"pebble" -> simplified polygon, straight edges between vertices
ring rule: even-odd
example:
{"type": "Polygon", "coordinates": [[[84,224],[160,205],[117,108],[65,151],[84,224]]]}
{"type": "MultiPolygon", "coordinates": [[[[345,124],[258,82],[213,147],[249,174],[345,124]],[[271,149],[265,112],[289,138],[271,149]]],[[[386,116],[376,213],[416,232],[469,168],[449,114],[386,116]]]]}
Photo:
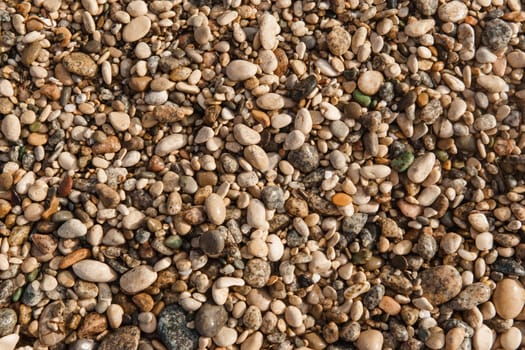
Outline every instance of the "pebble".
{"type": "Polygon", "coordinates": [[[521,332],[518,328],[514,327],[511,327],[510,329],[505,332],[501,335],[500,342],[504,349],[507,350],[514,350],[519,348],[522,344],[522,339],[523,337],[521,332]]]}
{"type": "Polygon", "coordinates": [[[165,137],[156,145],[155,150],[155,154],[159,156],[164,156],[169,154],[184,147],[187,143],[187,136],[182,134],[172,134],[165,137]]]}
{"type": "Polygon", "coordinates": [[[139,345],[140,337],[140,331],[138,327],[134,326],[124,326],[106,335],[102,340],[97,350],[111,350],[115,349],[124,350],[137,350],[139,345]]]}
{"type": "Polygon", "coordinates": [[[260,143],[261,139],[260,134],[251,128],[243,124],[236,124],[233,128],[233,134],[237,142],[245,146],[252,145],[260,143]]]}
{"type": "Polygon", "coordinates": [[[482,31],[481,38],[483,43],[491,49],[497,51],[507,47],[509,43],[512,36],[512,28],[504,21],[498,18],[490,20],[486,24],[482,31]]]}
{"type": "Polygon", "coordinates": [[[504,278],[496,284],[496,288],[493,295],[492,299],[498,315],[504,319],[515,319],[522,311],[525,304],[525,290],[522,285],[522,284],[515,280],[507,278],[504,278]]]}
{"type": "Polygon", "coordinates": [[[111,124],[116,131],[126,131],[130,126],[131,122],[130,118],[128,114],[123,112],[112,112],[110,113],[109,114],[109,120],[111,124]]]}
{"type": "Polygon", "coordinates": [[[4,79],[0,79],[0,95],[7,97],[12,97],[14,94],[14,90],[9,80],[4,79]]]}
{"type": "Polygon", "coordinates": [[[489,300],[491,295],[491,291],[490,287],[483,283],[479,282],[467,286],[461,291],[459,295],[452,300],[450,304],[453,309],[463,311],[472,309],[472,308],[489,300]]]}
{"type": "Polygon", "coordinates": [[[158,275],[150,266],[145,265],[141,265],[134,268],[122,275],[120,279],[120,287],[123,292],[130,294],[135,294],[144,290],[153,284],[156,280],[158,275]]]}
{"type": "Polygon", "coordinates": [[[202,234],[199,240],[199,247],[207,254],[211,256],[215,256],[221,253],[224,249],[225,245],[225,241],[224,236],[220,231],[216,230],[212,230],[202,234]]]}
{"type": "Polygon", "coordinates": [[[188,319],[188,313],[178,306],[176,305],[171,305],[164,308],[159,316],[157,324],[157,332],[163,342],[168,348],[169,350],[190,349],[198,348],[198,341],[199,337],[196,331],[187,327],[188,319]]]}
{"type": "Polygon", "coordinates": [[[358,350],[381,350],[383,347],[384,338],[381,332],[372,329],[361,332],[357,340],[356,345],[358,350]]]}
{"type": "Polygon", "coordinates": [[[304,144],[300,149],[290,151],[288,155],[288,161],[296,168],[303,173],[309,173],[316,169],[319,165],[320,161],[318,151],[315,146],[308,144],[304,144]]]}
{"type": "Polygon", "coordinates": [[[437,0],[416,0],[416,7],[421,14],[425,16],[431,16],[436,13],[437,9],[438,9],[439,1],[437,0]]]}
{"type": "Polygon", "coordinates": [[[95,76],[97,72],[97,65],[95,61],[88,55],[84,53],[80,52],[73,52],[62,59],[62,63],[66,70],[71,73],[84,77],[90,78],[95,76]]]}
{"type": "Polygon", "coordinates": [[[359,90],[365,94],[370,95],[370,96],[374,95],[378,92],[382,85],[384,81],[383,75],[377,71],[367,71],[362,73],[359,78],[357,83],[359,90]]]}
{"type": "Polygon", "coordinates": [[[214,305],[206,303],[198,310],[195,316],[195,327],[199,334],[206,337],[212,337],[216,336],[223,326],[225,325],[228,318],[228,314],[223,306],[214,305]]]}
{"type": "Polygon", "coordinates": [[[444,22],[449,22],[456,23],[461,21],[465,19],[468,13],[468,8],[463,2],[459,1],[451,1],[441,5],[438,10],[438,15],[440,19],[444,22]]]}
{"type": "Polygon", "coordinates": [[[147,35],[151,28],[151,19],[147,16],[143,15],[132,19],[129,23],[124,26],[122,33],[122,39],[126,42],[135,42],[143,38],[147,35]]]}
{"type": "Polygon", "coordinates": [[[20,121],[14,114],[10,114],[6,116],[2,119],[1,129],[2,133],[7,140],[14,142],[19,140],[21,133],[21,126],[20,121]]]}
{"type": "Polygon", "coordinates": [[[256,103],[258,107],[267,110],[278,110],[284,107],[284,100],[282,96],[278,94],[274,93],[267,93],[257,98],[256,103]]]}
{"type": "Polygon", "coordinates": [[[343,27],[337,26],[332,29],[326,38],[327,43],[330,51],[333,55],[340,56],[349,50],[351,43],[351,36],[343,27]]]}
{"type": "Polygon", "coordinates": [[[9,350],[14,350],[18,343],[20,338],[18,334],[14,333],[13,333],[0,338],[0,346],[2,349],[9,350]]]}
{"type": "Polygon", "coordinates": [[[259,20],[259,37],[261,45],[264,49],[269,50],[273,50],[277,47],[278,43],[277,35],[280,33],[281,29],[275,17],[269,13],[264,13],[259,20]]]}
{"type": "Polygon", "coordinates": [[[490,226],[487,218],[485,214],[481,213],[472,213],[468,215],[468,220],[470,224],[476,231],[480,232],[484,232],[489,231],[490,226]]]}
{"type": "Polygon", "coordinates": [[[234,60],[230,62],[226,68],[226,74],[228,78],[233,81],[242,81],[246,80],[255,76],[257,72],[257,65],[247,61],[241,60],[234,60]]]}
{"type": "Polygon", "coordinates": [[[208,217],[212,223],[218,225],[222,224],[225,220],[226,216],[226,210],[223,199],[218,195],[213,193],[208,196],[205,202],[205,209],[208,217]]]}
{"type": "Polygon", "coordinates": [[[284,199],[284,193],[280,187],[274,186],[267,186],[262,189],[261,194],[261,198],[266,208],[271,209],[269,210],[279,209],[283,207],[285,202],[284,199]]]}
{"type": "Polygon", "coordinates": [[[13,309],[7,308],[0,308],[0,337],[3,337],[12,333],[13,333],[14,330],[16,326],[18,319],[17,314],[13,309]]]}
{"type": "Polygon", "coordinates": [[[422,183],[428,177],[431,172],[433,167],[436,160],[435,154],[430,152],[416,158],[412,164],[408,169],[407,174],[408,178],[414,183],[422,183]]]}
{"type": "Polygon", "coordinates": [[[442,265],[425,270],[421,274],[421,285],[423,292],[423,296],[433,305],[437,306],[447,302],[454,298],[461,292],[462,284],[462,279],[460,274],[455,267],[447,265],[442,265]]]}
{"type": "Polygon", "coordinates": [[[72,267],[75,274],[80,278],[86,281],[91,282],[111,282],[117,279],[117,275],[113,269],[106,264],[96,260],[87,259],[75,263],[72,267]]]}
{"type": "Polygon", "coordinates": [[[284,316],[286,321],[288,325],[295,328],[300,327],[303,323],[302,313],[301,312],[297,307],[293,306],[288,306],[286,309],[284,316]]]}
{"type": "Polygon", "coordinates": [[[77,219],[70,219],[61,225],[58,230],[57,233],[59,237],[70,239],[81,237],[87,235],[87,229],[85,225],[81,221],[77,219]]]}
{"type": "Polygon", "coordinates": [[[405,34],[409,36],[409,37],[413,37],[415,38],[420,37],[427,33],[434,28],[436,22],[432,19],[425,19],[423,20],[419,20],[411,23],[405,26],[405,34]]]}

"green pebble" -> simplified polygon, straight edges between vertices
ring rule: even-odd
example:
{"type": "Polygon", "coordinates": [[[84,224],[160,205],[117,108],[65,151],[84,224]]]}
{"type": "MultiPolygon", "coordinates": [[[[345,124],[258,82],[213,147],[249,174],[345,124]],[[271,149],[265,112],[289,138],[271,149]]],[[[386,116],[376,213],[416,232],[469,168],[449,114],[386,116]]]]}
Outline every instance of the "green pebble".
{"type": "Polygon", "coordinates": [[[436,156],[439,161],[443,162],[449,159],[447,152],[446,152],[442,150],[438,150],[437,152],[436,150],[436,156]]]}
{"type": "Polygon", "coordinates": [[[38,132],[39,128],[40,130],[41,125],[39,121],[37,121],[33,123],[29,126],[29,130],[32,132],[38,132]]]}
{"type": "Polygon", "coordinates": [[[370,96],[364,94],[360,91],[357,89],[355,89],[352,94],[353,97],[356,102],[365,107],[367,107],[371,104],[372,100],[370,96]]]}
{"type": "Polygon", "coordinates": [[[29,283],[33,282],[37,277],[40,271],[39,269],[35,269],[26,276],[29,283]]]}
{"type": "Polygon", "coordinates": [[[398,172],[403,172],[407,170],[414,161],[414,155],[413,153],[408,151],[404,151],[403,153],[393,160],[392,160],[391,164],[392,168],[398,172]]]}
{"type": "Polygon", "coordinates": [[[23,288],[21,287],[19,288],[15,291],[15,292],[12,297],[12,301],[15,302],[17,302],[19,300],[23,293],[23,288]]]}
{"type": "Polygon", "coordinates": [[[164,245],[167,247],[173,249],[179,249],[182,245],[183,242],[180,236],[176,235],[173,235],[164,240],[164,245]]]}

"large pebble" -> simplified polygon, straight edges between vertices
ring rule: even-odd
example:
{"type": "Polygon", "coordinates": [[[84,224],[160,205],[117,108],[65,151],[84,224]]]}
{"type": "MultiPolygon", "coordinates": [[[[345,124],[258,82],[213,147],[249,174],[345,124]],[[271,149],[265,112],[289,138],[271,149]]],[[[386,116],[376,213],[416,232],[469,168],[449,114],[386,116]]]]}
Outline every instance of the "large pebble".
{"type": "Polygon", "coordinates": [[[99,283],[100,282],[111,282],[117,279],[117,275],[113,269],[106,264],[102,262],[95,260],[90,259],[86,259],[76,263],[72,267],[75,274],[80,278],[86,281],[99,283]]]}
{"type": "Polygon", "coordinates": [[[304,144],[301,148],[289,152],[288,157],[288,161],[297,169],[303,173],[309,173],[316,169],[319,165],[320,159],[318,151],[316,147],[312,145],[308,144],[304,144]]]}
{"type": "Polygon", "coordinates": [[[6,79],[0,79],[0,95],[3,96],[8,97],[12,97],[14,94],[14,90],[12,85],[10,81],[6,79]]]}
{"type": "Polygon", "coordinates": [[[277,47],[278,43],[277,35],[279,34],[281,29],[279,24],[274,16],[269,13],[265,13],[260,17],[259,22],[260,26],[259,35],[260,42],[262,47],[267,50],[273,50],[277,47]]]}
{"type": "Polygon", "coordinates": [[[421,20],[413,22],[405,26],[405,34],[409,36],[410,37],[420,37],[427,33],[433,29],[435,25],[435,21],[432,19],[423,19],[425,20],[421,20]]]}
{"type": "Polygon", "coordinates": [[[208,337],[213,337],[217,335],[220,330],[225,324],[228,318],[228,314],[223,306],[214,305],[210,304],[205,304],[197,311],[195,318],[195,327],[199,333],[203,336],[208,337]]]}
{"type": "Polygon", "coordinates": [[[126,24],[122,32],[122,37],[125,42],[134,42],[139,40],[146,36],[149,31],[151,27],[151,21],[149,17],[145,16],[140,16],[133,19],[130,23],[126,24]]]}
{"type": "Polygon", "coordinates": [[[451,301],[450,305],[452,309],[461,311],[470,310],[478,305],[483,303],[489,300],[491,295],[491,291],[490,287],[486,284],[481,282],[477,282],[467,286],[460,293],[460,294],[451,301]]]}
{"type": "Polygon", "coordinates": [[[165,156],[183,147],[187,144],[187,136],[183,134],[172,134],[167,136],[160,140],[155,149],[155,154],[161,156],[165,156]]]}
{"type": "Polygon", "coordinates": [[[476,231],[481,232],[485,232],[489,230],[490,226],[487,218],[485,214],[481,213],[472,213],[468,215],[468,220],[471,225],[476,231]]]}
{"type": "Polygon", "coordinates": [[[103,338],[99,347],[98,346],[98,350],[137,350],[139,345],[140,337],[140,329],[135,326],[126,326],[118,329],[110,333],[103,338]]]}
{"type": "Polygon", "coordinates": [[[513,279],[505,278],[497,283],[492,299],[499,316],[504,319],[514,319],[520,314],[525,304],[525,290],[520,282],[513,279]]]}
{"type": "Polygon", "coordinates": [[[429,152],[415,159],[414,163],[408,168],[407,175],[410,180],[415,183],[422,183],[428,176],[432,170],[436,159],[436,157],[434,153],[429,152]]]}
{"type": "Polygon", "coordinates": [[[226,74],[228,78],[233,81],[243,81],[255,76],[257,72],[257,66],[250,62],[242,60],[232,60],[226,68],[226,74]]]}
{"type": "Polygon", "coordinates": [[[222,197],[217,194],[213,193],[206,198],[205,204],[205,209],[209,220],[214,224],[219,225],[223,223],[225,219],[226,215],[226,209],[222,197]]]}
{"type": "Polygon", "coordinates": [[[178,306],[176,305],[170,305],[164,308],[159,316],[157,326],[157,331],[163,343],[167,346],[169,350],[194,349],[198,348],[198,341],[199,337],[197,331],[187,327],[188,319],[188,313],[178,306]]]}
{"type": "Polygon", "coordinates": [[[157,278],[157,273],[150,266],[144,265],[140,265],[125,273],[120,279],[120,287],[123,292],[130,294],[135,294],[147,288],[155,282],[157,278]]]}
{"type": "Polygon", "coordinates": [[[362,73],[359,78],[357,84],[360,91],[367,95],[374,95],[378,92],[382,85],[384,80],[383,75],[378,71],[367,71],[362,73]]]}
{"type": "Polygon", "coordinates": [[[269,227],[268,221],[266,219],[266,212],[263,204],[260,200],[256,199],[252,199],[248,205],[246,217],[248,225],[255,228],[262,229],[268,229],[269,227]]]}
{"type": "Polygon", "coordinates": [[[1,128],[2,133],[8,141],[16,141],[20,138],[21,132],[21,126],[20,121],[14,114],[10,114],[3,118],[1,128]]]}
{"type": "Polygon", "coordinates": [[[93,77],[96,75],[98,66],[94,60],[88,55],[84,53],[80,52],[73,52],[63,58],[62,63],[68,72],[85,77],[93,77]]]}
{"type": "Polygon", "coordinates": [[[237,142],[244,146],[257,144],[260,142],[261,138],[260,134],[251,128],[243,124],[236,124],[233,128],[233,134],[237,142]]]}
{"type": "Polygon", "coordinates": [[[250,145],[244,148],[244,156],[249,163],[254,167],[259,170],[263,172],[268,170],[269,164],[269,160],[268,156],[264,150],[260,147],[256,145],[250,145]]]}
{"type": "Polygon", "coordinates": [[[81,237],[86,235],[87,231],[86,227],[80,220],[76,219],[70,219],[60,226],[57,232],[59,237],[64,238],[71,239],[81,237]]]}
{"type": "Polygon", "coordinates": [[[338,27],[333,28],[326,38],[328,48],[333,55],[340,56],[347,52],[350,47],[351,43],[351,37],[349,33],[341,26],[336,26],[338,27]]]}
{"type": "Polygon", "coordinates": [[[112,112],[110,113],[109,114],[109,120],[111,124],[116,131],[123,131],[127,130],[130,126],[130,118],[128,114],[124,112],[112,112]]]}
{"type": "Polygon", "coordinates": [[[423,292],[423,296],[426,297],[429,302],[434,305],[440,305],[450,300],[456,296],[461,292],[462,282],[461,276],[457,269],[449,265],[444,265],[431,268],[426,270],[421,273],[421,285],[423,292]]]}
{"type": "Polygon", "coordinates": [[[267,110],[276,110],[280,109],[284,107],[284,100],[282,96],[278,94],[274,93],[267,93],[257,98],[256,103],[258,107],[267,110]]]}
{"type": "Polygon", "coordinates": [[[464,20],[468,13],[468,8],[463,2],[459,1],[450,1],[440,6],[438,10],[438,15],[440,19],[444,22],[451,22],[455,23],[464,20]]]}
{"type": "Polygon", "coordinates": [[[3,350],[14,350],[17,345],[20,338],[18,334],[17,333],[13,333],[0,338],[0,348],[3,350]]]}
{"type": "Polygon", "coordinates": [[[485,89],[489,92],[494,93],[506,91],[508,90],[508,86],[506,82],[501,78],[495,75],[482,75],[478,77],[476,81],[478,85],[485,89]]]}
{"type": "Polygon", "coordinates": [[[381,332],[377,330],[370,329],[361,333],[356,343],[357,349],[360,350],[381,350],[383,347],[384,338],[381,332]]]}

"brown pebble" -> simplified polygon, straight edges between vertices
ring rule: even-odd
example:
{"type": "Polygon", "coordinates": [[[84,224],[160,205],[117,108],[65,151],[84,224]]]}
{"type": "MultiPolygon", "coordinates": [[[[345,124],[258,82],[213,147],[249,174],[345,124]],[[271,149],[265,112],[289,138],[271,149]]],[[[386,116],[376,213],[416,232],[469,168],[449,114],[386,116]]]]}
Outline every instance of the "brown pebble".
{"type": "Polygon", "coordinates": [[[105,316],[98,313],[94,312],[86,315],[78,331],[78,336],[81,338],[90,338],[95,336],[103,332],[107,329],[107,321],[105,316]]]}
{"type": "Polygon", "coordinates": [[[149,294],[145,293],[140,293],[133,296],[132,300],[139,309],[144,312],[148,312],[152,310],[154,305],[154,301],[152,297],[149,294]]]}
{"type": "Polygon", "coordinates": [[[65,256],[61,261],[59,265],[59,269],[66,269],[70,267],[74,264],[91,256],[91,253],[89,249],[85,248],[81,248],[65,256]]]}

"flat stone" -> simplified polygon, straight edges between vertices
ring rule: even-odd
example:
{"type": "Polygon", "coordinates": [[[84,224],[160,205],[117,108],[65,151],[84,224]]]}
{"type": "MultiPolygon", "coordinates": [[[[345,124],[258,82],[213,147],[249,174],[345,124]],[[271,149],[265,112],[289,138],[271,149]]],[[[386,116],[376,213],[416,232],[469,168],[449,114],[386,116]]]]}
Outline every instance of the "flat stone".
{"type": "Polygon", "coordinates": [[[134,42],[139,40],[145,37],[149,31],[151,27],[151,21],[149,17],[144,15],[132,19],[129,23],[124,26],[122,33],[122,37],[125,42],[134,42]]]}
{"type": "Polygon", "coordinates": [[[96,75],[98,66],[94,60],[88,55],[84,53],[80,52],[73,52],[63,58],[62,63],[68,72],[84,77],[93,77],[96,75]]]}
{"type": "Polygon", "coordinates": [[[160,140],[155,148],[155,154],[159,156],[165,156],[175,151],[184,147],[187,143],[187,136],[183,134],[172,134],[167,136],[160,140]]]}
{"type": "Polygon", "coordinates": [[[150,286],[155,282],[157,278],[157,273],[150,266],[144,265],[140,265],[125,273],[120,279],[120,288],[126,293],[131,294],[135,294],[142,291],[150,286]]]}
{"type": "Polygon", "coordinates": [[[420,273],[423,295],[432,305],[436,306],[444,303],[450,300],[456,296],[461,292],[462,284],[461,274],[453,267],[448,265],[444,265],[431,268],[420,273]]]}
{"type": "Polygon", "coordinates": [[[257,65],[254,64],[248,61],[240,60],[232,60],[226,68],[226,74],[228,78],[233,81],[243,81],[255,76],[257,72],[257,65]]]}
{"type": "Polygon", "coordinates": [[[72,267],[75,274],[80,278],[86,281],[91,282],[111,282],[117,279],[117,275],[113,269],[106,264],[99,261],[90,259],[86,259],[76,263],[72,267]]]}
{"type": "Polygon", "coordinates": [[[81,221],[77,219],[70,219],[60,226],[57,232],[58,236],[62,238],[66,238],[71,239],[81,237],[87,235],[87,229],[85,225],[81,221]]]}

